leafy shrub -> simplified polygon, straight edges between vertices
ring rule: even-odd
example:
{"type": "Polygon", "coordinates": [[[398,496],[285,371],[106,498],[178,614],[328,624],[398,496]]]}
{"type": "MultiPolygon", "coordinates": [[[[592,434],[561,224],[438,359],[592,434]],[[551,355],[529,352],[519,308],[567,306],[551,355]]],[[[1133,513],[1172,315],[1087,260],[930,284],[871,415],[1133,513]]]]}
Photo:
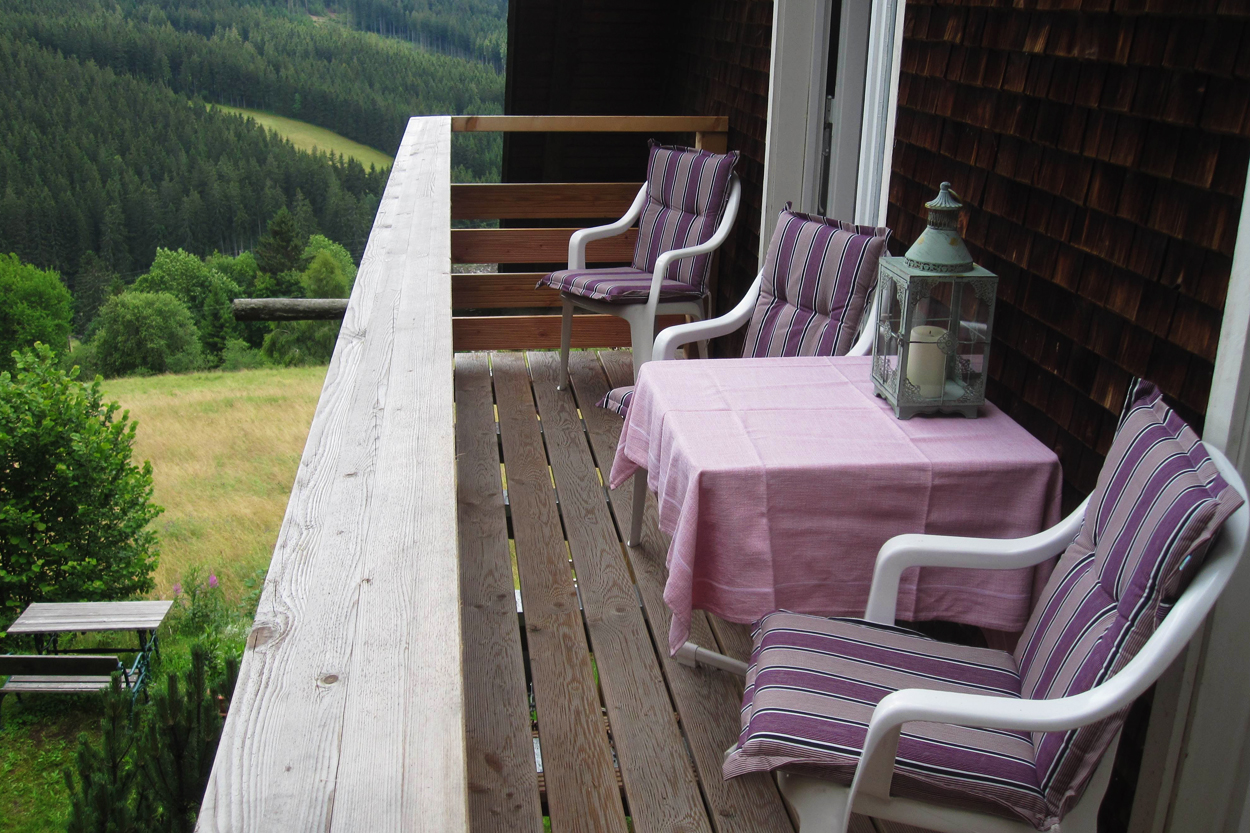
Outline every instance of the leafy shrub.
{"type": "Polygon", "coordinates": [[[195,565],[184,573],[180,582],[174,586],[174,603],[166,619],[170,634],[176,638],[173,650],[164,650],[166,665],[177,671],[185,667],[189,657],[184,653],[180,655],[176,645],[203,645],[210,654],[210,669],[214,674],[225,670],[221,663],[226,658],[240,658],[251,626],[254,610],[247,610],[247,601],[240,605],[232,604],[227,600],[222,581],[212,572],[195,565]]]}
{"type": "MultiPolygon", "coordinates": [[[[339,321],[295,321],[277,324],[265,339],[262,350],[265,356],[275,363],[288,366],[327,363],[332,356],[341,326],[339,321]]],[[[306,297],[313,298],[346,298],[349,292],[348,282],[338,259],[331,251],[321,250],[300,278],[306,297]]]]}
{"type": "MultiPolygon", "coordinates": [[[[348,293],[354,285],[357,273],[357,268],[350,254],[345,247],[320,234],[315,234],[309,237],[307,246],[303,249],[303,257],[305,261],[311,264],[320,252],[328,252],[338,264],[347,282],[348,293]]],[[[309,297],[323,297],[310,295],[309,297]]]]}
{"type": "Polygon", "coordinates": [[[55,346],[56,350],[63,351],[67,348],[72,316],[72,298],[55,271],[41,269],[23,262],[14,254],[0,255],[0,334],[0,370],[13,369],[11,355],[14,351],[29,348],[37,342],[55,346]]]}
{"type": "Polygon", "coordinates": [[[241,339],[229,339],[226,343],[222,353],[221,369],[227,371],[234,371],[264,367],[268,364],[266,357],[258,350],[253,348],[245,341],[241,339]]]}
{"type": "Polygon", "coordinates": [[[158,247],[155,259],[149,272],[139,277],[131,291],[148,293],[165,292],[174,296],[187,307],[197,328],[209,365],[214,366],[220,362],[225,343],[239,334],[239,328],[233,317],[230,304],[234,298],[241,297],[242,293],[237,283],[195,255],[180,249],[175,251],[158,247]]]}
{"type": "Polygon", "coordinates": [[[157,558],[157,538],[147,525],[162,511],[152,503],[152,474],[150,462],[138,467],[130,460],[137,426],[115,403],[103,404],[98,378],[90,386],[76,381],[77,371],[58,370],[52,350],[39,344],[34,351],[17,355],[16,374],[0,373],[0,618],[10,621],[33,601],[85,601],[123,599],[150,591],[157,558]]]}
{"type": "Polygon", "coordinates": [[[98,328],[92,342],[97,367],[105,376],[118,376],[146,371],[150,373],[181,372],[196,369],[200,362],[200,345],[198,331],[186,306],[174,296],[165,292],[150,293],[129,291],[110,299],[100,310],[98,328]]]}

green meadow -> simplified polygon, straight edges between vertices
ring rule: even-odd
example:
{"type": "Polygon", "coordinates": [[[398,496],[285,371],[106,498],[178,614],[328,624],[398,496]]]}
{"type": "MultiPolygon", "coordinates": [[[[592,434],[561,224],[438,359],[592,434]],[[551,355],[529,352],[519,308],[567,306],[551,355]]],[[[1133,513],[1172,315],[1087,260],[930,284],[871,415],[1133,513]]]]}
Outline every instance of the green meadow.
{"type": "Polygon", "coordinates": [[[373,164],[380,169],[391,167],[394,158],[375,149],[348,139],[334,132],[300,121],[257,110],[218,105],[212,105],[224,111],[252,118],[260,125],[276,132],[300,150],[330,152],[356,159],[366,168],[373,164]]]}

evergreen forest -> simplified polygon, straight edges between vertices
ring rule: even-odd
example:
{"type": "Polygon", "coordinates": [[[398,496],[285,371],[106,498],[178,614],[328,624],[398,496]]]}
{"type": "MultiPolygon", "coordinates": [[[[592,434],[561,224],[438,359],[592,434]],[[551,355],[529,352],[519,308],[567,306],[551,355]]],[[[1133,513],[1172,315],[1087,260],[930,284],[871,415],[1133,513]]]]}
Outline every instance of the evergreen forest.
{"type": "MultiPolygon", "coordinates": [[[[117,294],[150,268],[159,249],[180,250],[203,259],[236,257],[254,248],[275,216],[285,208],[296,221],[301,243],[316,234],[338,243],[358,262],[389,173],[333,154],[303,152],[251,120],[213,108],[214,102],[263,110],[313,124],[388,153],[395,152],[410,115],[440,113],[499,113],[502,108],[506,5],[498,0],[344,0],[336,5],[313,0],[8,0],[0,6],[0,190],[0,252],[59,274],[75,296],[74,332],[84,336],[107,294],[117,294]]],[[[501,142],[498,134],[458,134],[453,137],[453,178],[460,182],[498,180],[501,142]]],[[[255,288],[302,295],[298,280],[255,288]]]]}

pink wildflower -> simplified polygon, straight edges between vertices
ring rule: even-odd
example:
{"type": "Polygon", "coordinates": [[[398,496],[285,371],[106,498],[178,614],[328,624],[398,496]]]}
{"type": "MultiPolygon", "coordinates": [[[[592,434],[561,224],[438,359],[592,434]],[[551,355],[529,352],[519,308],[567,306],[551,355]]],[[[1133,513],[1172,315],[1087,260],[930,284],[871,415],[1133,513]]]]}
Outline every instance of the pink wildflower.
{"type": "Polygon", "coordinates": [[[180,583],[175,583],[172,587],[172,593],[176,596],[181,594],[182,590],[180,583]]]}
{"type": "Polygon", "coordinates": [[[215,574],[210,573],[208,581],[208,585],[209,589],[218,587],[218,580],[215,574]]]}

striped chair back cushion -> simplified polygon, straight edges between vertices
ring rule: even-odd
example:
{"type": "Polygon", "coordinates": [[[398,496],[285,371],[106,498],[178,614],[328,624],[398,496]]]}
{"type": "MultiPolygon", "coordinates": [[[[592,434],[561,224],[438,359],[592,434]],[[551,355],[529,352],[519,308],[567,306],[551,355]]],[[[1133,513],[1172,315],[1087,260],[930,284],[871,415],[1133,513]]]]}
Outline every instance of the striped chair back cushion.
{"type": "Polygon", "coordinates": [[[884,253],[891,233],[888,228],[855,225],[832,219],[792,212],[788,203],[780,214],[766,254],[760,296],[746,335],[743,357],[843,355],[852,347],[870,288],[876,282],[878,261],[884,253]]]}
{"type": "MultiPolygon", "coordinates": [[[[639,230],[632,264],[634,268],[653,274],[659,256],[667,251],[689,247],[706,242],[714,234],[726,207],[732,173],[738,159],[738,152],[719,154],[688,148],[663,146],[651,140],[647,179],[648,198],[639,220],[639,230]]],[[[695,286],[701,291],[705,288],[712,257],[710,253],[692,258],[684,258],[670,265],[666,278],[695,286]]]]}
{"type": "MultiPolygon", "coordinates": [[[[1091,497],[1080,532],[1062,556],[1015,651],[1022,678],[1022,696],[1028,699],[1051,699],[1081,693],[1104,682],[1130,661],[1150,636],[1204,556],[1213,536],[1243,500],[1221,477],[1195,432],[1163,402],[1157,387],[1144,381],[1133,383],[1122,420],[1091,497]]],[[[1061,817],[1079,798],[1098,763],[1122,725],[1125,711],[1094,724],[1065,732],[1033,733],[1039,782],[1052,812],[1061,817]]]]}

